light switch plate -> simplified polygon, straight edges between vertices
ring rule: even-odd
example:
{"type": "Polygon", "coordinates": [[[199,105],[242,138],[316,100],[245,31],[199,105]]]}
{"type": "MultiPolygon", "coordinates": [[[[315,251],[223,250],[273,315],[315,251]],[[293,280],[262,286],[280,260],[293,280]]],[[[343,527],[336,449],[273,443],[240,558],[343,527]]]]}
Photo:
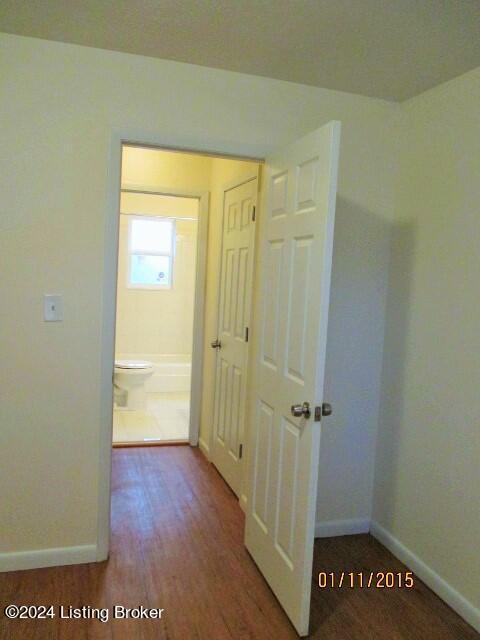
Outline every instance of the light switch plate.
{"type": "Polygon", "coordinates": [[[56,322],[63,321],[63,302],[61,294],[44,294],[44,320],[48,322],[56,322]]]}

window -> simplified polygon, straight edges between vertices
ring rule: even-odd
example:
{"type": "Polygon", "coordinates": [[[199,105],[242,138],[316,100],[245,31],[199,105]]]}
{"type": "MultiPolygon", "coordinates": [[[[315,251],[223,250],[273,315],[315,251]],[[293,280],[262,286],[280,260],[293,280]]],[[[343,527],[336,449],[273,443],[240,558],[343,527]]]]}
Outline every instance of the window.
{"type": "Polygon", "coordinates": [[[132,288],[155,289],[168,289],[172,287],[172,280],[175,239],[175,223],[173,219],[134,216],[129,219],[128,248],[128,286],[132,288]]]}

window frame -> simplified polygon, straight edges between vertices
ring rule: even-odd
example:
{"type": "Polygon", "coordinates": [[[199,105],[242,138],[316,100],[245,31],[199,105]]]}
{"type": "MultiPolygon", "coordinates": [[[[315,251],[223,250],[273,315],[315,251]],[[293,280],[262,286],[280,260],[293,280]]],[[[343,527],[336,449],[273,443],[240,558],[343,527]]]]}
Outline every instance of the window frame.
{"type": "Polygon", "coordinates": [[[176,219],[172,217],[140,214],[123,214],[128,216],[127,245],[127,267],[126,272],[128,289],[153,290],[169,290],[173,289],[174,273],[174,265],[176,241],[176,219]],[[167,221],[170,223],[172,231],[171,236],[171,244],[169,252],[142,251],[132,250],[131,242],[133,222],[143,220],[163,222],[167,221]],[[165,257],[169,259],[170,267],[170,282],[167,284],[155,284],[131,283],[131,276],[132,264],[131,257],[134,255],[140,255],[160,257],[165,257]]]}

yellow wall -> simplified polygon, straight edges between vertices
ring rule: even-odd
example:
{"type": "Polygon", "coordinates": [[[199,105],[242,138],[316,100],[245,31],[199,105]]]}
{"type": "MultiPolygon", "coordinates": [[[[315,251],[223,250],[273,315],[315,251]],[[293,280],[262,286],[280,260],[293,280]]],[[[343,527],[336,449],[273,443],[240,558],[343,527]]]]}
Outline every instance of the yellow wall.
{"type": "MultiPolygon", "coordinates": [[[[336,414],[329,424],[329,455],[321,462],[336,497],[321,505],[321,518],[335,517],[335,509],[359,515],[370,513],[370,456],[377,419],[383,325],[383,289],[386,270],[383,243],[376,253],[368,239],[380,240],[392,212],[393,159],[392,124],[399,107],[382,101],[257,77],[90,48],[0,34],[0,135],[1,226],[0,249],[2,276],[0,280],[2,340],[0,346],[3,364],[0,442],[1,495],[0,508],[0,567],[17,566],[20,561],[31,565],[51,562],[95,559],[99,537],[100,480],[108,471],[104,463],[109,425],[101,393],[108,396],[110,365],[101,360],[111,329],[103,321],[108,298],[103,291],[104,275],[113,268],[106,260],[106,219],[110,177],[118,168],[111,164],[112,139],[120,130],[127,138],[259,157],[330,120],[339,119],[343,123],[338,210],[340,251],[335,272],[341,288],[352,277],[368,285],[362,299],[333,300],[333,326],[352,328],[348,360],[342,356],[340,335],[332,339],[330,386],[336,414]],[[42,314],[43,293],[63,293],[64,322],[43,323],[42,314]],[[346,479],[338,475],[338,464],[360,448],[361,455],[346,479]],[[357,393],[354,382],[360,373],[369,383],[357,393]],[[361,499],[350,500],[350,486],[356,487],[361,499]]],[[[210,299],[208,313],[215,309],[210,299]]]]}
{"type": "Polygon", "coordinates": [[[210,186],[212,165],[212,158],[196,154],[180,153],[140,147],[125,146],[122,155],[122,185],[138,185],[156,187],[163,187],[169,189],[185,189],[186,184],[191,191],[208,191],[210,186]]]}
{"type": "MultiPolygon", "coordinates": [[[[175,281],[172,290],[156,291],[129,289],[126,285],[127,217],[122,215],[120,227],[117,301],[116,352],[125,355],[138,355],[173,354],[192,355],[193,303],[195,276],[196,238],[196,223],[177,221],[177,232],[183,238],[177,242],[175,265],[175,281]]],[[[193,154],[184,154],[153,149],[125,146],[122,155],[122,184],[181,191],[206,192],[210,189],[212,158],[193,154]]],[[[122,213],[146,213],[158,215],[169,213],[178,216],[198,216],[198,200],[179,198],[175,199],[136,194],[124,193],[121,198],[120,209],[122,213]]]]}
{"type": "Polygon", "coordinates": [[[124,214],[136,214],[147,211],[149,215],[166,216],[170,216],[180,218],[194,218],[198,217],[198,198],[189,198],[166,195],[149,194],[138,192],[122,192],[120,200],[120,211],[124,214]]]}
{"type": "MultiPolygon", "coordinates": [[[[171,354],[192,355],[193,308],[195,279],[196,239],[196,223],[177,221],[177,232],[182,238],[177,242],[175,264],[175,282],[171,290],[153,291],[127,288],[126,261],[128,218],[122,215],[120,225],[117,300],[117,315],[115,349],[117,354],[152,356],[156,354],[171,354]]],[[[178,153],[140,147],[124,146],[122,156],[122,185],[153,187],[160,189],[199,192],[210,191],[212,159],[202,155],[178,153]]],[[[123,193],[119,207],[122,213],[139,213],[144,212],[157,215],[169,213],[180,216],[198,216],[198,200],[179,198],[175,200],[140,194],[123,193]]]]}

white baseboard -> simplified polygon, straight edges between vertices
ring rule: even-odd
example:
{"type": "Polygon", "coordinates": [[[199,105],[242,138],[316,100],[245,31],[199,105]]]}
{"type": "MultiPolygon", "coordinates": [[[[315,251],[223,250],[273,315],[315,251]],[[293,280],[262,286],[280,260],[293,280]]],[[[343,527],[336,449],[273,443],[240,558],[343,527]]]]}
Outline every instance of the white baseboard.
{"type": "Polygon", "coordinates": [[[356,518],[354,519],[336,520],[321,522],[317,522],[315,526],[315,538],[329,537],[367,533],[370,531],[370,520],[367,518],[356,518]]]}
{"type": "Polygon", "coordinates": [[[88,563],[97,561],[97,545],[81,545],[83,546],[68,547],[5,553],[0,553],[0,572],[34,569],[46,567],[88,563]]]}
{"type": "Polygon", "coordinates": [[[210,461],[210,453],[208,444],[205,441],[202,437],[199,437],[199,446],[201,450],[204,454],[208,461],[209,459],[210,461]]]}
{"type": "Polygon", "coordinates": [[[389,532],[376,522],[372,521],[370,530],[372,535],[376,538],[400,560],[412,570],[422,581],[475,629],[480,632],[480,610],[471,603],[423,561],[389,532]]]}
{"type": "Polygon", "coordinates": [[[246,513],[247,503],[247,497],[245,494],[241,494],[239,501],[240,506],[243,512],[246,513]]]}

